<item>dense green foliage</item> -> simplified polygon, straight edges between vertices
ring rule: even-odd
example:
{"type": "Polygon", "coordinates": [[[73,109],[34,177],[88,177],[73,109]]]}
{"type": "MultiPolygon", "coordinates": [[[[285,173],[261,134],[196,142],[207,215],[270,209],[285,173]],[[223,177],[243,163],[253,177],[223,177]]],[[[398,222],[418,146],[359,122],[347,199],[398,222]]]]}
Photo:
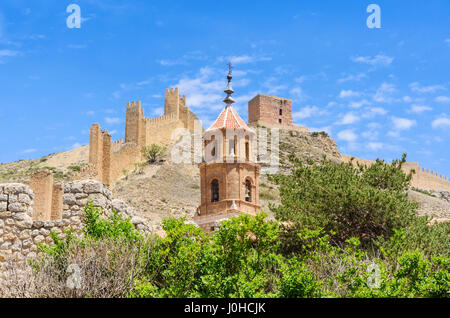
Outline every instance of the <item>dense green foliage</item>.
{"type": "MultiPolygon", "coordinates": [[[[78,238],[69,233],[63,241],[55,234],[53,247],[44,247],[45,258],[50,258],[57,267],[54,279],[63,281],[68,276],[64,269],[75,252],[93,246],[101,255],[101,241],[114,242],[105,254],[107,270],[87,272],[99,273],[96,281],[108,280],[107,286],[118,286],[110,280],[115,275],[125,287],[118,290],[112,295],[126,297],[450,297],[449,222],[430,226],[428,218],[415,216],[416,205],[408,201],[405,192],[411,178],[400,170],[404,157],[390,165],[380,161],[370,167],[337,164],[324,160],[319,164],[295,162],[296,166],[292,174],[274,176],[273,180],[280,185],[281,205],[273,208],[277,220],[269,220],[264,212],[256,216],[243,215],[223,221],[216,232],[207,234],[183,219],[167,219],[162,224],[167,236],[144,236],[136,231],[129,220],[116,213],[106,217],[97,209],[89,205],[85,209],[83,237],[78,238]],[[119,262],[124,256],[133,261],[119,262]],[[122,246],[126,247],[128,254],[123,254],[122,246]]],[[[102,295],[105,285],[99,283],[100,287],[92,286],[80,292],[78,296],[102,295]]],[[[36,273],[41,269],[39,263],[35,265],[36,273]]]]}

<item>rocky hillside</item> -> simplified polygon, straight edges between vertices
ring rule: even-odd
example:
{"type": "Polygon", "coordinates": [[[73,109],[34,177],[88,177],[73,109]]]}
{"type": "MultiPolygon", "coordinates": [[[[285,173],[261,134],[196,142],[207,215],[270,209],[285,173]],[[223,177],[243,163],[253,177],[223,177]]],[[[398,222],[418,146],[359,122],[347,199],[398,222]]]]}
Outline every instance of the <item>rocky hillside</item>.
{"type": "Polygon", "coordinates": [[[23,183],[28,183],[31,175],[36,171],[42,169],[48,169],[52,171],[56,180],[69,181],[73,172],[78,171],[85,165],[87,165],[89,156],[89,146],[83,146],[72,150],[48,155],[39,159],[26,160],[22,160],[10,163],[6,163],[0,164],[0,183],[18,182],[23,183]]]}

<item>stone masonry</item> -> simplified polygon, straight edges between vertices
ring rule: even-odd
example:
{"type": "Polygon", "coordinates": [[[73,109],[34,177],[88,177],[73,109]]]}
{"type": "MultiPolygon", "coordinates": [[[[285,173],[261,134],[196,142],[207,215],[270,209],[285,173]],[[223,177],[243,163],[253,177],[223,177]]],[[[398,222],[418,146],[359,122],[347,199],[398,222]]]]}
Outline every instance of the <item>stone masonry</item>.
{"type": "Polygon", "coordinates": [[[37,198],[29,186],[17,183],[7,184],[0,184],[0,272],[3,267],[11,266],[14,262],[21,261],[31,258],[35,258],[38,254],[38,243],[51,243],[50,231],[57,233],[64,239],[66,229],[71,228],[77,233],[81,234],[83,207],[91,200],[94,206],[103,209],[106,214],[110,213],[113,209],[130,218],[136,229],[149,233],[152,229],[143,219],[134,216],[134,211],[122,201],[112,199],[112,193],[106,186],[96,180],[84,180],[82,181],[75,181],[64,185],[62,198],[63,202],[61,217],[57,219],[49,219],[45,221],[33,219],[33,210],[34,202],[37,198]]]}

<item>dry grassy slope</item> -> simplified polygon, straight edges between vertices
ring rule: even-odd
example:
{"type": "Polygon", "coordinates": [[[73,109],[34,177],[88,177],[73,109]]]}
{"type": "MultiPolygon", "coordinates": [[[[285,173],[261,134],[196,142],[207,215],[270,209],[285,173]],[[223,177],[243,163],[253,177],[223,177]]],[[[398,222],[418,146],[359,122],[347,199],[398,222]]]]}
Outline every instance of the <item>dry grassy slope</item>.
{"type": "Polygon", "coordinates": [[[412,190],[408,190],[408,196],[410,200],[419,204],[418,211],[418,215],[426,215],[430,216],[434,219],[439,219],[443,220],[446,219],[450,220],[450,203],[442,199],[438,198],[422,193],[412,190]]]}
{"type": "Polygon", "coordinates": [[[16,162],[0,164],[0,183],[15,182],[28,183],[31,174],[37,170],[47,168],[53,170],[55,179],[58,180],[69,180],[71,176],[72,170],[87,164],[89,156],[89,146],[83,146],[72,150],[53,154],[37,159],[16,161],[16,162]]]}

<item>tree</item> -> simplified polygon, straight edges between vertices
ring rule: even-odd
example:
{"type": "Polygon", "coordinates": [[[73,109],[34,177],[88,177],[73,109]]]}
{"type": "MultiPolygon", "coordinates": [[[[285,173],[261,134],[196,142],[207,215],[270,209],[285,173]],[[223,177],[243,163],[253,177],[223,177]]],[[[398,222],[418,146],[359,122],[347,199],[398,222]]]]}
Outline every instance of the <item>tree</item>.
{"type": "Polygon", "coordinates": [[[309,162],[305,164],[291,155],[291,160],[294,164],[294,168],[291,174],[270,176],[270,179],[280,186],[281,205],[271,208],[275,214],[276,218],[285,224],[286,233],[291,233],[286,236],[290,250],[302,242],[296,241],[297,235],[302,228],[314,230],[322,227],[334,243],[343,243],[352,236],[360,239],[363,244],[371,243],[379,237],[389,238],[396,229],[403,227],[413,219],[417,205],[408,201],[407,194],[404,190],[408,187],[411,178],[410,174],[406,175],[401,169],[402,164],[405,160],[406,156],[389,164],[379,160],[372,166],[355,166],[351,163],[335,163],[324,158],[320,163],[309,162]]]}

